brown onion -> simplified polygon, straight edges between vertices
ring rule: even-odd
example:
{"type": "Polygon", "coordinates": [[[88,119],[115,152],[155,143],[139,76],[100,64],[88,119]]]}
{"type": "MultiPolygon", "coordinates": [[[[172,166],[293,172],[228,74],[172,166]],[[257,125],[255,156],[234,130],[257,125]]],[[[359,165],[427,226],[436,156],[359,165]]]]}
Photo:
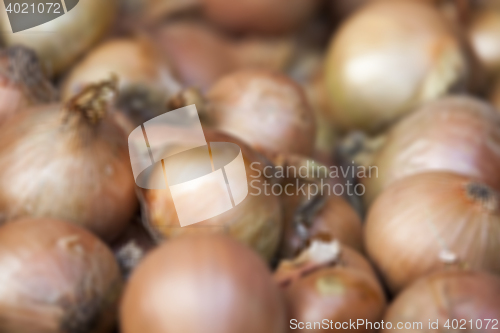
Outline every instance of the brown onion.
{"type": "Polygon", "coordinates": [[[302,88],[285,76],[264,71],[252,70],[242,70],[224,77],[215,84],[209,91],[207,95],[208,101],[206,115],[215,128],[239,138],[257,150],[265,153],[296,154],[309,156],[313,153],[315,134],[315,119],[302,88]]]}
{"type": "Polygon", "coordinates": [[[496,110],[500,110],[500,76],[496,81],[490,94],[490,98],[489,96],[490,102],[498,109],[496,110]]]}
{"type": "Polygon", "coordinates": [[[266,266],[254,253],[244,246],[222,235],[192,235],[179,238],[166,243],[149,255],[133,274],[124,296],[121,309],[121,325],[123,333],[147,332],[152,333],[168,333],[172,332],[195,333],[201,332],[210,333],[281,333],[285,332],[285,321],[284,304],[266,266]]]}
{"type": "MultiPolygon", "coordinates": [[[[60,74],[69,67],[85,52],[108,32],[114,20],[117,9],[117,0],[85,0],[78,3],[76,7],[56,19],[40,25],[20,32],[12,33],[7,14],[4,10],[0,18],[1,37],[6,45],[23,45],[33,49],[37,53],[46,72],[52,76],[60,74]]],[[[63,13],[63,7],[59,10],[63,13]]]]}
{"type": "Polygon", "coordinates": [[[157,33],[156,42],[170,60],[177,71],[181,80],[185,86],[193,86],[205,91],[219,78],[241,68],[259,68],[279,71],[284,69],[292,57],[293,47],[290,38],[231,38],[208,25],[196,21],[188,20],[169,23],[163,26],[157,33]]]}
{"type": "Polygon", "coordinates": [[[500,293],[500,277],[480,272],[463,271],[451,270],[452,271],[441,272],[422,279],[400,294],[390,306],[384,318],[386,328],[381,332],[394,332],[398,322],[409,322],[413,324],[399,331],[407,332],[438,331],[449,332],[459,329],[464,332],[497,332],[498,328],[497,322],[500,311],[500,301],[498,297],[500,293]],[[421,322],[423,326],[417,327],[412,323],[421,322]],[[387,328],[388,323],[392,323],[392,328],[387,328]],[[432,327],[428,326],[433,323],[432,327]]]}
{"type": "Polygon", "coordinates": [[[117,103],[119,107],[133,122],[137,126],[154,117],[167,111],[165,106],[169,98],[180,90],[180,85],[172,72],[170,64],[163,58],[154,45],[144,39],[121,38],[109,40],[93,50],[79,63],[75,66],[66,79],[62,88],[62,96],[65,101],[71,98],[89,84],[107,79],[113,74],[118,76],[120,93],[117,103]]]}
{"type": "Polygon", "coordinates": [[[497,172],[500,165],[500,117],[490,105],[473,98],[456,96],[443,99],[430,103],[395,125],[386,135],[372,141],[379,147],[370,147],[370,141],[366,146],[366,155],[361,157],[361,163],[372,168],[372,176],[361,179],[362,183],[366,186],[366,193],[363,198],[366,204],[370,204],[379,193],[394,181],[413,174],[431,171],[449,171],[477,178],[500,190],[500,176],[497,172]]]}
{"type": "Polygon", "coordinates": [[[1,217],[0,224],[8,220],[24,217],[38,217],[64,219],[87,228],[106,240],[111,240],[123,231],[135,212],[137,205],[135,193],[135,185],[129,158],[126,136],[113,117],[106,101],[112,87],[108,81],[97,85],[90,86],[65,105],[53,104],[23,111],[8,120],[0,134],[0,205],[1,217]]]}
{"type": "MultiPolygon", "coordinates": [[[[386,299],[382,288],[372,273],[366,271],[369,264],[365,261],[362,265],[358,266],[364,260],[353,250],[350,254],[357,256],[356,261],[350,261],[356,264],[344,266],[341,262],[329,267],[324,267],[317,269],[303,269],[300,275],[282,284],[286,298],[289,322],[291,329],[302,328],[309,332],[320,332],[325,319],[328,321],[329,329],[333,329],[336,323],[355,321],[359,319],[370,321],[377,321],[381,319],[386,305],[386,299]],[[302,322],[305,327],[295,327],[292,325],[298,325],[302,322]],[[313,326],[318,322],[321,326],[313,326]]],[[[374,330],[360,330],[369,332],[374,330]]],[[[279,268],[276,274],[281,273],[279,268]]]]}
{"type": "Polygon", "coordinates": [[[500,10],[488,9],[484,9],[475,12],[468,28],[468,37],[475,53],[486,70],[491,74],[500,74],[500,10]]]}
{"type": "Polygon", "coordinates": [[[326,62],[326,83],[332,115],[338,125],[344,129],[359,129],[372,132],[378,131],[422,103],[439,97],[458,87],[465,87],[465,80],[468,66],[466,57],[459,41],[450,27],[436,8],[427,2],[403,1],[378,1],[371,3],[349,18],[332,38],[326,62]]]}
{"type": "Polygon", "coordinates": [[[367,252],[382,275],[391,291],[396,293],[420,277],[443,268],[448,263],[460,265],[476,270],[484,270],[500,274],[500,262],[497,257],[500,250],[500,198],[497,192],[480,182],[457,174],[437,172],[411,176],[396,182],[382,193],[369,210],[365,232],[366,246],[367,252]]]}
{"type": "Polygon", "coordinates": [[[56,97],[56,90],[46,78],[42,71],[39,61],[35,53],[31,50],[21,46],[16,46],[5,49],[0,53],[0,122],[3,122],[15,112],[30,105],[46,103],[53,101],[56,97]]]}
{"type": "Polygon", "coordinates": [[[61,221],[48,219],[29,219],[12,222],[0,227],[0,279],[2,283],[0,287],[0,332],[33,332],[56,333],[78,332],[87,333],[105,333],[110,331],[114,325],[122,283],[117,264],[111,252],[100,240],[81,228],[61,221]]]}
{"type": "MultiPolygon", "coordinates": [[[[181,227],[169,189],[144,190],[143,211],[146,223],[158,238],[173,238],[184,234],[201,233],[226,233],[248,245],[253,248],[266,259],[272,259],[277,249],[281,237],[282,227],[282,210],[280,198],[276,196],[265,193],[265,182],[271,184],[272,180],[267,179],[263,173],[264,168],[271,167],[270,163],[259,154],[254,151],[239,140],[218,132],[205,130],[205,136],[208,142],[229,142],[236,143],[241,149],[245,163],[247,178],[249,186],[249,192],[245,200],[232,209],[222,214],[189,226],[181,227]]],[[[206,193],[207,200],[198,204],[199,209],[214,205],[214,193],[201,185],[196,189],[197,193],[206,193]]],[[[154,171],[161,173],[162,178],[163,169],[159,168],[154,171]]],[[[223,153],[231,153],[224,149],[223,153]]],[[[184,171],[190,170],[187,166],[184,171]]],[[[150,178],[155,179],[154,175],[150,178]]]]}

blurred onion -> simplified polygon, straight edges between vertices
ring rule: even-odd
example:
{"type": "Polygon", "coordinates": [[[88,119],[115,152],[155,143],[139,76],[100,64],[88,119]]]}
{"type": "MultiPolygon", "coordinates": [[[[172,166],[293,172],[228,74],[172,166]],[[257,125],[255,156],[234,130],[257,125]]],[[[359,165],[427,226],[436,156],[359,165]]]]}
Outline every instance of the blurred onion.
{"type": "Polygon", "coordinates": [[[468,28],[468,37],[475,53],[486,70],[491,74],[500,74],[500,10],[484,9],[475,12],[468,28]]]}
{"type": "Polygon", "coordinates": [[[123,333],[147,332],[152,333],[167,333],[171,332],[196,333],[202,332],[209,333],[286,333],[284,305],[277,289],[266,266],[252,251],[227,237],[219,235],[193,235],[183,237],[167,242],[147,257],[134,273],[126,290],[121,309],[121,325],[123,333]]]}
{"type": "MultiPolygon", "coordinates": [[[[23,45],[33,49],[38,55],[47,74],[52,76],[60,74],[67,69],[85,52],[106,34],[113,24],[117,9],[117,0],[86,0],[79,2],[74,9],[51,21],[29,29],[15,33],[11,32],[7,12],[3,11],[0,19],[1,37],[6,45],[23,45]]],[[[62,13],[63,8],[59,8],[62,13]]]]}
{"type": "Polygon", "coordinates": [[[107,101],[113,88],[109,82],[90,86],[65,105],[54,104],[26,110],[17,114],[6,122],[4,128],[0,133],[0,207],[1,215],[0,224],[6,221],[23,217],[38,217],[63,219],[85,227],[108,241],[119,235],[129,222],[137,207],[134,179],[131,170],[126,137],[111,113],[107,101]]]}
{"type": "Polygon", "coordinates": [[[58,220],[44,219],[29,219],[12,222],[0,227],[0,279],[2,283],[0,287],[0,332],[33,332],[56,333],[78,332],[87,333],[108,333],[115,324],[116,312],[122,284],[117,264],[110,250],[94,236],[79,227],[58,220]]]}
{"type": "Polygon", "coordinates": [[[408,322],[412,323],[421,322],[423,326],[401,329],[405,332],[419,332],[426,331],[430,321],[434,324],[437,320],[439,324],[434,330],[444,332],[454,331],[456,327],[465,332],[497,332],[498,327],[493,320],[497,319],[500,312],[500,301],[498,297],[500,293],[500,278],[486,273],[453,270],[432,275],[418,281],[398,296],[389,308],[384,318],[386,325],[390,322],[393,329],[385,329],[380,332],[394,332],[398,322],[408,322]],[[446,323],[450,326],[445,328],[446,323]]]}
{"type": "Polygon", "coordinates": [[[500,110],[500,76],[496,81],[490,94],[490,102],[498,109],[496,110],[500,110]]]}
{"type": "Polygon", "coordinates": [[[326,82],[332,115],[339,126],[344,129],[359,129],[372,132],[378,131],[422,103],[439,97],[457,88],[464,87],[468,65],[460,42],[439,11],[431,4],[415,1],[402,1],[377,1],[368,5],[347,20],[332,38],[326,62],[326,82]]]}
{"type": "Polygon", "coordinates": [[[500,250],[500,198],[497,192],[480,182],[457,174],[437,172],[415,175],[396,182],[382,193],[369,210],[365,232],[367,252],[379,270],[391,291],[395,294],[423,275],[440,270],[448,264],[454,264],[476,270],[484,270],[495,273],[500,273],[500,262],[497,257],[500,250]]]}

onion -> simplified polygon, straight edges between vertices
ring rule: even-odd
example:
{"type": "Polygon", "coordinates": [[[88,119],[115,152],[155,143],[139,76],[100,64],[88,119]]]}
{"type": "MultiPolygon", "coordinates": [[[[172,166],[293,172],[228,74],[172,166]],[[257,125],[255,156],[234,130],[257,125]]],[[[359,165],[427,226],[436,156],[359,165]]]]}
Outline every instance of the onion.
{"type": "Polygon", "coordinates": [[[458,87],[464,87],[468,67],[466,58],[459,41],[438,10],[430,4],[416,1],[382,1],[369,4],[346,21],[331,41],[327,57],[325,77],[332,115],[339,126],[344,129],[359,129],[371,132],[379,131],[392,122],[422,103],[439,97],[458,87]]]}
{"type": "Polygon", "coordinates": [[[493,86],[493,88],[490,94],[490,102],[498,109],[496,110],[500,110],[500,77],[499,77],[496,82],[493,86]]]}
{"type": "Polygon", "coordinates": [[[184,332],[231,333],[280,333],[285,332],[285,320],[284,305],[268,270],[258,257],[247,248],[224,236],[218,235],[197,235],[175,239],[166,243],[149,255],[133,274],[124,296],[121,311],[121,325],[123,333],[143,332],[154,333],[184,332]]]}
{"type": "Polygon", "coordinates": [[[117,8],[117,0],[87,0],[79,2],[77,6],[63,15],[53,20],[35,27],[16,33],[12,33],[7,14],[4,10],[0,19],[1,37],[6,45],[24,45],[36,51],[46,72],[51,75],[58,75],[71,66],[78,58],[107,33],[113,23],[117,8]]]}
{"type": "MultiPolygon", "coordinates": [[[[224,213],[201,222],[185,227],[181,227],[169,189],[144,190],[143,210],[146,223],[157,238],[173,238],[184,234],[201,233],[226,233],[250,246],[268,260],[272,259],[276,251],[281,237],[282,227],[282,209],[279,197],[265,194],[264,183],[272,184],[273,180],[265,177],[262,171],[271,164],[239,140],[217,132],[205,130],[205,136],[208,142],[229,142],[236,143],[241,149],[245,164],[249,190],[247,197],[239,205],[224,213]]],[[[196,189],[196,193],[206,193],[207,201],[198,203],[197,209],[214,205],[214,193],[210,190],[201,186],[196,189]]],[[[163,170],[159,167],[156,171],[162,174],[163,170]]],[[[225,149],[222,153],[231,153],[225,149]]],[[[156,179],[154,174],[151,179],[156,179]]],[[[185,200],[191,200],[187,196],[185,200]]],[[[185,171],[191,170],[186,167],[185,171]]]]}
{"type": "Polygon", "coordinates": [[[500,117],[491,106],[474,98],[457,96],[443,99],[430,103],[396,125],[383,137],[371,141],[380,147],[370,147],[370,142],[364,144],[366,155],[362,157],[360,163],[372,168],[372,176],[361,179],[362,183],[366,186],[366,193],[363,198],[367,206],[385,188],[394,181],[413,174],[431,171],[449,171],[477,178],[500,190],[500,177],[497,172],[500,165],[500,117]]]}
{"type": "Polygon", "coordinates": [[[468,29],[468,37],[475,53],[486,70],[491,74],[500,74],[500,10],[486,9],[475,11],[468,29]]]}
{"type": "Polygon", "coordinates": [[[448,263],[457,264],[476,270],[484,270],[500,274],[500,262],[497,257],[500,250],[500,198],[497,192],[486,185],[473,179],[455,174],[438,172],[420,174],[405,178],[395,183],[381,194],[369,211],[365,232],[367,252],[379,270],[391,291],[395,293],[407,286],[419,277],[443,268],[448,263]]]}
{"type": "Polygon", "coordinates": [[[2,122],[18,110],[24,108],[29,105],[45,103],[53,101],[56,96],[56,92],[53,86],[45,77],[41,69],[37,56],[33,51],[21,46],[15,46],[0,52],[0,122],[2,122]]]}
{"type": "MultiPolygon", "coordinates": [[[[381,319],[386,305],[385,295],[380,285],[372,275],[366,272],[366,267],[370,265],[366,262],[359,268],[354,265],[345,266],[341,263],[333,264],[333,266],[319,269],[303,269],[300,275],[286,284],[282,283],[288,307],[288,317],[292,329],[294,323],[303,322],[308,332],[320,332],[324,318],[334,327],[335,323],[354,321],[361,319],[369,321],[377,321],[381,319]],[[319,327],[314,324],[320,323],[319,327]],[[310,322],[310,327],[306,325],[310,322]]],[[[324,248],[316,254],[326,254],[324,248]]],[[[358,257],[356,263],[362,262],[362,258],[358,257]]],[[[352,250],[351,255],[360,256],[352,250]]],[[[372,330],[364,330],[360,331],[374,331],[372,330]]],[[[279,268],[276,274],[280,272],[279,268]]]]}
{"type": "Polygon", "coordinates": [[[242,32],[272,34],[276,34],[290,32],[296,30],[313,15],[320,2],[316,0],[242,0],[238,1],[226,0],[201,0],[204,13],[208,19],[225,28],[237,32],[242,32]]]}
{"type": "Polygon", "coordinates": [[[293,46],[290,38],[231,38],[221,33],[208,25],[195,21],[175,21],[163,26],[157,33],[156,42],[171,61],[178,72],[181,80],[185,86],[194,86],[206,91],[219,78],[241,68],[259,68],[279,71],[284,69],[290,61],[293,51],[293,46]]]}
{"type": "Polygon", "coordinates": [[[499,329],[494,327],[500,311],[500,302],[498,296],[500,292],[500,277],[480,272],[462,271],[452,270],[438,273],[420,280],[398,296],[385,315],[384,322],[392,324],[392,329],[386,329],[381,332],[393,332],[398,322],[421,322],[423,326],[419,329],[415,326],[403,330],[407,332],[420,332],[428,330],[430,322],[435,324],[437,320],[439,325],[431,327],[436,331],[449,331],[457,327],[465,332],[495,332],[499,329]],[[447,323],[448,327],[444,328],[447,323]]]}
{"type": "Polygon", "coordinates": [[[90,83],[98,82],[106,79],[113,74],[118,76],[120,93],[117,103],[119,107],[133,122],[137,126],[167,111],[165,105],[168,99],[179,90],[180,86],[173,74],[169,63],[163,58],[154,45],[144,39],[123,38],[110,40],[102,44],[91,52],[70,72],[63,85],[62,90],[63,100],[68,100],[90,83]]]}
{"type": "Polygon", "coordinates": [[[315,122],[314,115],[300,86],[284,76],[264,71],[250,70],[242,70],[224,77],[215,84],[207,94],[208,104],[206,108],[207,116],[215,128],[239,138],[257,150],[267,155],[271,153],[309,155],[313,154],[315,134],[315,122]]]}
{"type": "Polygon", "coordinates": [[[79,227],[57,220],[45,219],[26,219],[7,224],[0,228],[0,279],[2,283],[0,289],[0,332],[44,332],[49,333],[84,332],[107,333],[115,325],[115,317],[122,283],[117,264],[110,250],[94,236],[79,227]]]}
{"type": "Polygon", "coordinates": [[[63,219],[87,228],[106,240],[111,240],[122,232],[136,210],[135,184],[130,164],[126,136],[108,111],[109,107],[106,102],[107,96],[113,88],[109,81],[89,87],[65,105],[54,104],[27,110],[16,115],[7,122],[0,134],[0,209],[2,213],[0,224],[8,220],[24,217],[38,217],[63,219]]]}

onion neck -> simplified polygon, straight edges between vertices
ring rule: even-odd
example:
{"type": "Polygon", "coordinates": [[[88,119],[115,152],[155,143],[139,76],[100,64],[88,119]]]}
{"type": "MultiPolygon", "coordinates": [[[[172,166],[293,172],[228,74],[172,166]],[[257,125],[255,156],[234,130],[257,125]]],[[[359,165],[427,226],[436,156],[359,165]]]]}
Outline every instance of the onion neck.
{"type": "Polygon", "coordinates": [[[387,140],[387,135],[382,135],[372,138],[367,136],[361,132],[353,132],[344,139],[340,144],[337,151],[340,160],[345,161],[353,161],[356,165],[361,166],[368,167],[372,164],[377,153],[387,140]]]}
{"type": "Polygon", "coordinates": [[[471,182],[466,185],[466,193],[468,197],[475,203],[476,203],[485,209],[489,211],[495,211],[498,209],[499,201],[497,193],[489,187],[481,183],[475,182],[471,182]]]}

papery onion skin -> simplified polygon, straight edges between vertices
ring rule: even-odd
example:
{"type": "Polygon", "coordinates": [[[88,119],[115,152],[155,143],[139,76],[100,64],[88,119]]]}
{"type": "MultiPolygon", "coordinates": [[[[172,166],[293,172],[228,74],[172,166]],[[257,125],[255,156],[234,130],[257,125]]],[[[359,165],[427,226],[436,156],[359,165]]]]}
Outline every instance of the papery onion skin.
{"type": "Polygon", "coordinates": [[[285,76],[265,71],[253,70],[242,70],[221,78],[207,93],[208,105],[207,115],[215,128],[241,139],[258,151],[265,153],[296,154],[309,156],[313,153],[316,128],[313,112],[309,105],[302,88],[285,76]]]}
{"type": "Polygon", "coordinates": [[[230,333],[281,333],[285,332],[285,320],[284,305],[278,290],[272,280],[271,275],[264,263],[249,249],[226,236],[218,235],[189,235],[165,243],[147,257],[134,273],[126,290],[121,307],[121,326],[124,333],[146,332],[151,333],[185,332],[230,333]]]}
{"type": "Polygon", "coordinates": [[[379,132],[392,122],[411,111],[422,103],[442,96],[455,89],[465,88],[468,63],[460,42],[437,9],[430,4],[417,1],[376,1],[366,6],[344,22],[339,31],[332,38],[327,57],[325,71],[326,84],[332,116],[339,127],[344,130],[358,129],[370,132],[379,132]]]}
{"type": "MultiPolygon", "coordinates": [[[[316,271],[289,285],[284,291],[288,307],[288,320],[295,319],[299,322],[322,322],[323,318],[334,323],[362,319],[373,322],[381,320],[386,304],[385,296],[381,287],[371,276],[360,270],[339,267],[327,268],[316,271]]],[[[322,332],[321,328],[307,330],[307,332],[322,332]]],[[[373,330],[365,330],[363,326],[357,330],[365,333],[373,330]]]]}
{"type": "Polygon", "coordinates": [[[126,137],[123,131],[109,114],[95,124],[77,111],[68,110],[57,103],[27,110],[16,115],[9,120],[0,134],[0,209],[2,216],[0,223],[13,219],[24,217],[38,217],[64,219],[89,229],[108,242],[120,234],[130,221],[137,207],[135,184],[130,164],[126,137]]]}
{"type": "Polygon", "coordinates": [[[38,26],[13,34],[5,11],[0,18],[2,30],[1,37],[6,45],[24,45],[36,51],[47,74],[53,76],[60,74],[69,67],[85,52],[105,35],[111,27],[116,15],[118,0],[87,0],[79,2],[74,9],[53,20],[38,26]]]}
{"type": "Polygon", "coordinates": [[[483,9],[474,13],[469,27],[468,28],[468,37],[474,51],[481,63],[490,75],[500,74],[500,10],[488,9],[483,9]]]}
{"type": "MultiPolygon", "coordinates": [[[[200,233],[226,233],[255,249],[261,255],[269,261],[273,258],[280,242],[283,225],[282,208],[280,198],[274,195],[264,195],[264,181],[269,183],[273,180],[265,178],[262,173],[264,168],[271,165],[268,161],[239,140],[224,134],[215,131],[205,130],[205,136],[208,142],[229,142],[236,143],[241,149],[245,164],[249,188],[249,192],[245,200],[227,212],[190,226],[181,227],[169,189],[157,190],[143,190],[143,207],[145,222],[159,238],[174,238],[185,234],[200,233]],[[262,192],[258,195],[256,187],[262,192]]],[[[207,201],[198,203],[201,210],[205,205],[213,206],[216,194],[206,188],[201,187],[196,190],[206,192],[207,201]]],[[[157,172],[162,172],[161,167],[157,172]]]]}
{"type": "Polygon", "coordinates": [[[202,0],[203,12],[208,19],[228,30],[235,32],[260,33],[263,34],[281,34],[294,31],[298,28],[313,15],[320,2],[316,0],[243,0],[238,1],[226,0],[202,0]]]}
{"type": "MultiPolygon", "coordinates": [[[[384,318],[384,323],[392,322],[392,329],[385,329],[381,332],[394,332],[398,322],[422,322],[424,331],[436,331],[447,332],[452,330],[443,326],[448,323],[450,327],[457,327],[457,320],[463,332],[497,332],[491,327],[495,326],[493,322],[486,328],[488,320],[497,319],[500,312],[500,302],[498,296],[500,292],[500,277],[481,272],[451,270],[431,275],[421,279],[400,294],[390,306],[384,318]],[[439,321],[438,329],[428,330],[429,321],[434,322],[439,321]]],[[[399,330],[406,332],[422,332],[422,328],[413,327],[409,329],[399,330]]]]}
{"type": "Polygon", "coordinates": [[[390,290],[397,293],[420,277],[441,270],[449,263],[475,270],[483,270],[500,274],[500,263],[498,259],[500,248],[500,198],[497,192],[487,186],[467,177],[450,173],[435,172],[411,176],[396,182],[382,193],[368,212],[365,234],[366,248],[368,254],[380,272],[390,290]]]}
{"type": "Polygon", "coordinates": [[[500,166],[500,116],[491,106],[479,100],[469,97],[454,96],[429,103],[391,128],[385,135],[384,144],[373,153],[367,164],[377,168],[376,176],[360,179],[366,188],[366,194],[362,197],[367,207],[382,190],[396,180],[418,173],[433,171],[450,171],[476,178],[500,190],[500,176],[497,171],[500,166]]]}
{"type": "Polygon", "coordinates": [[[12,222],[0,227],[0,278],[3,282],[0,287],[0,330],[5,333],[18,332],[69,333],[107,333],[115,326],[115,319],[122,282],[117,264],[110,250],[97,238],[88,232],[76,226],[58,220],[44,219],[26,219],[12,222]]]}

